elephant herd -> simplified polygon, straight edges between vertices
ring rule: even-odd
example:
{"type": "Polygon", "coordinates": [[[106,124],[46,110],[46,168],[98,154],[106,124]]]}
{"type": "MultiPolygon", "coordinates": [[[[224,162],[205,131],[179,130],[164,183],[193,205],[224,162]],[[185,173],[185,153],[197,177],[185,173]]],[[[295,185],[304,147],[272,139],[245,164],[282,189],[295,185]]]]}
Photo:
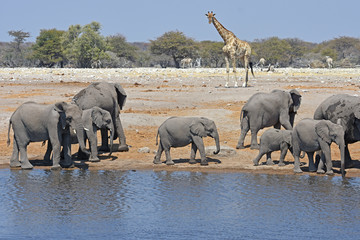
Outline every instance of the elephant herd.
{"type": "MultiPolygon", "coordinates": [[[[314,114],[313,119],[303,119],[294,126],[294,120],[301,103],[301,96],[297,90],[286,91],[280,90],[274,90],[268,93],[257,93],[250,97],[241,110],[240,119],[241,134],[236,148],[240,149],[245,148],[244,141],[247,132],[251,131],[251,149],[259,149],[259,153],[253,161],[254,165],[258,165],[262,156],[266,154],[268,164],[274,164],[270,157],[273,151],[281,151],[279,166],[285,165],[284,159],[288,149],[294,155],[294,172],[302,172],[299,159],[302,152],[307,153],[309,160],[309,171],[316,171],[320,173],[333,174],[330,146],[333,141],[339,146],[341,156],[341,174],[345,176],[345,168],[353,165],[347,145],[360,140],[360,98],[344,94],[331,96],[319,105],[314,114]],[[260,137],[260,146],[257,141],[257,134],[260,129],[272,126],[260,137]],[[314,161],[314,152],[317,152],[320,160],[317,167],[314,161]],[[282,125],[286,130],[280,130],[282,125]]],[[[99,161],[96,131],[101,129],[101,146],[99,151],[112,153],[113,140],[119,138],[119,146],[116,151],[129,151],[119,115],[126,101],[127,96],[121,85],[114,83],[100,82],[91,84],[74,96],[70,103],[63,102],[47,105],[31,102],[27,102],[18,107],[12,115],[9,122],[8,137],[8,144],[10,144],[9,134],[12,125],[14,135],[13,152],[10,161],[10,167],[20,167],[25,170],[34,168],[27,158],[27,147],[30,142],[48,142],[48,147],[44,159],[47,163],[51,161],[52,152],[52,169],[59,169],[63,167],[71,167],[73,164],[71,156],[71,144],[79,143],[78,157],[87,158],[94,162],[99,161]],[[87,138],[90,146],[90,152],[85,148],[87,138]],[[110,147],[109,140],[108,131],[110,131],[110,147]]],[[[153,162],[160,165],[161,152],[165,151],[166,159],[166,164],[171,165],[175,163],[171,160],[170,147],[181,147],[191,144],[190,163],[195,163],[196,152],[200,151],[201,165],[208,165],[202,138],[208,136],[214,138],[216,145],[215,155],[220,151],[219,135],[214,121],[206,118],[190,117],[170,117],[159,127],[155,142],[160,137],[159,147],[153,162]]]]}
{"type": "Polygon", "coordinates": [[[20,167],[23,169],[32,169],[33,167],[29,161],[27,155],[27,147],[30,142],[37,142],[48,141],[48,146],[47,151],[44,157],[45,161],[50,162],[51,151],[52,153],[52,169],[59,169],[62,167],[71,167],[73,163],[71,156],[71,144],[78,142],[79,146],[78,156],[84,156],[89,157],[89,161],[99,161],[97,154],[97,140],[96,131],[101,129],[102,144],[99,150],[104,152],[109,151],[111,155],[113,139],[119,138],[119,147],[116,151],[128,151],[128,147],[125,136],[119,116],[120,111],[125,103],[127,96],[124,90],[119,84],[115,84],[104,82],[100,82],[91,84],[73,97],[71,103],[61,102],[48,105],[40,104],[33,102],[27,102],[18,107],[12,115],[9,122],[8,137],[7,145],[11,144],[9,136],[11,125],[14,133],[13,153],[10,159],[10,167],[20,167]],[[86,138],[89,140],[91,153],[85,149],[86,142],[86,138]],[[110,131],[110,148],[108,144],[108,131],[110,131]],[[60,161],[62,152],[64,160],[60,161]]]}
{"type": "Polygon", "coordinates": [[[294,172],[298,173],[302,172],[299,159],[302,152],[307,153],[309,161],[309,171],[313,172],[324,173],[333,175],[330,145],[333,141],[339,146],[341,158],[341,172],[343,177],[345,174],[345,168],[353,166],[353,164],[348,147],[348,144],[360,141],[360,97],[352,96],[345,94],[340,94],[331,96],[322,102],[315,111],[313,119],[308,118],[300,120],[294,128],[294,121],[295,115],[301,104],[301,96],[295,89],[288,92],[278,90],[274,90],[269,93],[258,93],[253,95],[244,106],[241,113],[241,134],[236,148],[244,148],[244,139],[248,131],[251,130],[251,149],[259,149],[259,153],[253,161],[254,165],[258,165],[262,156],[266,154],[267,159],[266,164],[273,164],[271,157],[271,152],[281,150],[279,165],[284,165],[284,159],[288,149],[290,150],[294,157],[294,172]],[[257,142],[257,133],[261,128],[274,126],[274,129],[269,129],[263,133],[260,139],[260,147],[257,142]],[[317,152],[320,159],[317,168],[314,162],[314,153],[317,152]],[[279,130],[282,125],[286,130],[279,130]]]}

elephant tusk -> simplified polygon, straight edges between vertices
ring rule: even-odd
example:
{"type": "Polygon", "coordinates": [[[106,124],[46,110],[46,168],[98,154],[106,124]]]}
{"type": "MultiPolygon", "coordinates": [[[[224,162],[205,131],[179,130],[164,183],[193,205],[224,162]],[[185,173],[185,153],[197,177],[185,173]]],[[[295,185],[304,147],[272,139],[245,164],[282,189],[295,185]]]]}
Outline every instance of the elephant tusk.
{"type": "Polygon", "coordinates": [[[86,131],[89,131],[89,129],[84,127],[85,132],[86,131]]]}
{"type": "Polygon", "coordinates": [[[76,130],[74,128],[73,130],[74,134],[76,134],[76,130]]]}

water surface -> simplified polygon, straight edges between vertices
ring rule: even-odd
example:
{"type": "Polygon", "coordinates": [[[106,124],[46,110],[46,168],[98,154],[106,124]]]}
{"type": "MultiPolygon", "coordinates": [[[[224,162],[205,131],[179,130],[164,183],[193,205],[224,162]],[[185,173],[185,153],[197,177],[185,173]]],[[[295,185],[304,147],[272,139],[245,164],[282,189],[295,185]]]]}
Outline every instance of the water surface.
{"type": "Polygon", "coordinates": [[[277,175],[234,173],[212,173],[152,171],[90,171],[86,170],[60,171],[51,171],[36,169],[29,171],[1,169],[0,174],[0,239],[26,239],[30,238],[37,239],[300,239],[360,239],[360,178],[323,177],[300,175],[277,175]]]}

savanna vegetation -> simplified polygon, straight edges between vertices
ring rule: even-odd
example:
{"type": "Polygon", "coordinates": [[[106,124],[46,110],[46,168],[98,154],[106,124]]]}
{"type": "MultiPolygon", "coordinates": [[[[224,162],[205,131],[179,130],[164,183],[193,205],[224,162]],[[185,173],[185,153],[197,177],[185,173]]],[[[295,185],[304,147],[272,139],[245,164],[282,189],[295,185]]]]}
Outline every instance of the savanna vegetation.
{"type": "MultiPolygon", "coordinates": [[[[124,35],[102,36],[101,31],[101,24],[96,21],[86,25],[71,25],[66,31],[54,29],[42,29],[34,42],[27,42],[26,39],[30,37],[30,33],[19,30],[14,30],[7,32],[14,40],[10,42],[0,42],[0,67],[62,67],[85,68],[162,67],[181,67],[181,60],[185,58],[192,58],[194,67],[224,67],[225,63],[222,52],[223,42],[205,41],[197,41],[179,31],[170,31],[149,42],[135,43],[129,43],[124,35]]],[[[360,65],[360,39],[344,36],[319,43],[313,43],[294,38],[281,39],[277,37],[272,37],[264,39],[257,39],[250,43],[253,51],[252,62],[256,65],[261,57],[266,60],[266,66],[270,64],[282,67],[306,67],[321,68],[326,67],[326,56],[331,57],[334,62],[334,67],[355,67],[360,65]]]]}

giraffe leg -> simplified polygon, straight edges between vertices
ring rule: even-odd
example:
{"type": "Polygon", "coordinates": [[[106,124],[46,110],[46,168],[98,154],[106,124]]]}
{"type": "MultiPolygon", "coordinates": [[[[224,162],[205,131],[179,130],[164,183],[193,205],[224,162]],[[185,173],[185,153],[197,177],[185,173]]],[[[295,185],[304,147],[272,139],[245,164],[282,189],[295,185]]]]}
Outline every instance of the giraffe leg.
{"type": "Polygon", "coordinates": [[[236,59],[234,55],[231,57],[233,69],[233,71],[235,79],[234,87],[237,88],[238,86],[238,81],[236,75],[236,59]]]}
{"type": "Polygon", "coordinates": [[[243,62],[244,63],[245,71],[245,77],[243,85],[243,87],[247,87],[248,85],[248,72],[249,60],[247,56],[245,54],[243,62]]]}
{"type": "Polygon", "coordinates": [[[227,75],[227,79],[225,85],[226,88],[228,88],[229,76],[229,60],[227,55],[225,55],[226,70],[227,75]]]}

